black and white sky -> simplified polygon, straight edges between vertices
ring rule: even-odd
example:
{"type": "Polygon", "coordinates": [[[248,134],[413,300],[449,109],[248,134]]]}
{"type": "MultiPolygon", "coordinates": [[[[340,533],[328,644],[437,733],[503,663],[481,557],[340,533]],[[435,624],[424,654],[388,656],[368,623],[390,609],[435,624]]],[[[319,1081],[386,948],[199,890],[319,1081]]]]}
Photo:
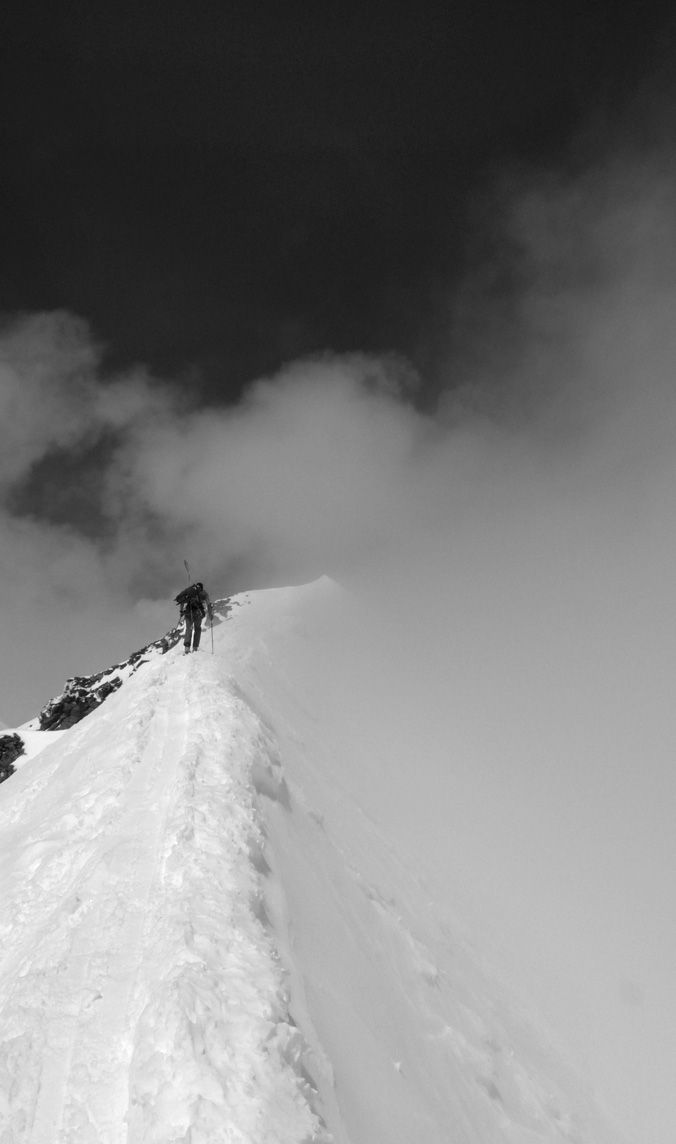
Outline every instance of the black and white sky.
{"type": "Polygon", "coordinates": [[[8,0],[2,11],[1,226],[0,308],[5,314],[64,309],[87,321],[104,347],[107,368],[142,363],[163,377],[179,377],[203,402],[236,402],[247,383],[297,357],[328,350],[405,354],[433,391],[445,383],[455,292],[495,239],[484,228],[497,181],[525,168],[574,165],[604,146],[642,87],[668,71],[674,28],[668,4],[522,0],[510,6],[499,2],[330,4],[225,2],[36,5],[8,0]]]}
{"type": "MultiPolygon", "coordinates": [[[[3,412],[15,429],[30,420],[25,403],[32,400],[44,425],[17,465],[6,455],[6,507],[13,519],[69,528],[91,541],[118,539],[123,512],[110,480],[128,450],[130,418],[158,419],[158,405],[177,427],[189,412],[246,408],[252,385],[287,372],[293,361],[362,359],[362,372],[386,373],[404,408],[438,418],[450,395],[469,392],[493,415],[498,405],[522,402],[520,367],[533,330],[523,300],[599,273],[598,220],[631,182],[634,201],[653,194],[643,163],[662,165],[673,127],[671,66],[676,48],[676,23],[667,3],[481,3],[267,4],[232,2],[38,5],[8,0],[0,15],[0,228],[0,310],[9,367],[23,361],[7,392],[24,401],[18,415],[7,396],[3,412]],[[140,403],[139,410],[116,409],[121,377],[140,403]],[[90,404],[78,395],[87,375],[90,404]]],[[[243,551],[236,543],[225,561],[194,553],[204,572],[240,586],[277,575],[302,576],[305,569],[261,555],[268,547],[262,524],[243,551]]],[[[129,582],[150,595],[159,569],[137,560],[129,582]]],[[[144,536],[167,536],[166,525],[140,495],[144,536]]],[[[308,390],[327,392],[318,376],[308,390]]],[[[337,572],[329,553],[318,562],[337,572]]]]}
{"type": "Polygon", "coordinates": [[[674,870],[676,574],[676,21],[670,4],[631,0],[357,4],[200,2],[34,4],[5,0],[0,9],[0,624],[0,718],[12,725],[29,718],[73,675],[102,670],[165,631],[175,620],[171,599],[183,582],[184,557],[214,595],[330,575],[361,595],[349,661],[336,688],[397,781],[378,784],[378,802],[419,844],[462,869],[471,890],[489,889],[519,941],[551,971],[541,989],[591,1058],[601,1083],[640,1143],[673,1139],[676,1037],[674,870]]]}

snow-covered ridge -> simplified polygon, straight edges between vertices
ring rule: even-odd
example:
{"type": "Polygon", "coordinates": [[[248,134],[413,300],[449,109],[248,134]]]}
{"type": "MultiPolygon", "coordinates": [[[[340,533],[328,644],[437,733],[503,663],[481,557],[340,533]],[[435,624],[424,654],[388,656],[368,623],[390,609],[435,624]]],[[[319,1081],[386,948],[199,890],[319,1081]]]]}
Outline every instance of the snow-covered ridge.
{"type": "Polygon", "coordinates": [[[0,789],[0,1139],[8,1144],[410,1144],[615,1144],[619,1138],[602,1120],[589,1093],[545,1046],[533,1019],[519,1011],[486,971],[466,934],[438,913],[424,884],[341,784],[341,763],[353,746],[322,710],[322,684],[307,648],[313,608],[321,607],[325,586],[246,594],[214,632],[214,647],[185,658],[178,647],[150,652],[103,703],[22,766],[0,789]]]}
{"type": "Polygon", "coordinates": [[[264,841],[255,805],[257,784],[283,798],[283,784],[260,749],[258,723],[239,698],[222,688],[217,657],[175,655],[171,663],[163,656],[151,657],[103,704],[25,766],[4,787],[0,810],[3,868],[0,917],[0,1140],[14,1142],[195,1140],[323,1140],[321,1120],[313,1109],[315,1094],[300,1065],[304,1042],[288,1012],[286,979],[274,949],[261,894],[264,841]]]}

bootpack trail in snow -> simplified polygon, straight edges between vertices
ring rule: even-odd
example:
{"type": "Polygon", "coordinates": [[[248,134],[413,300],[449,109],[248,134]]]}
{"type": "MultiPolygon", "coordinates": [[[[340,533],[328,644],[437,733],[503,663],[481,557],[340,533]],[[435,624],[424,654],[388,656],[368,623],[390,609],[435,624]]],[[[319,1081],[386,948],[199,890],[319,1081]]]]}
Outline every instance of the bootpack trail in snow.
{"type": "Polygon", "coordinates": [[[75,729],[51,764],[45,756],[39,781],[22,783],[11,837],[3,830],[3,850],[17,854],[4,882],[1,936],[4,954],[0,998],[3,1019],[2,1071],[5,1107],[0,1112],[5,1139],[35,1142],[175,1139],[179,1127],[198,1129],[214,1141],[229,1123],[233,1139],[318,1139],[317,1122],[281,1049],[276,1064],[270,1048],[273,1033],[282,1044],[294,1035],[286,1023],[282,974],[257,914],[258,874],[246,856],[251,846],[259,850],[247,751],[233,741],[237,700],[224,694],[206,660],[156,664],[138,681],[133,701],[120,705],[121,692],[75,729]],[[295,1136],[285,1135],[285,1121],[294,1121],[295,1136]],[[229,1058],[236,1047],[236,1069],[229,1058]]]}
{"type": "Polygon", "coordinates": [[[65,731],[41,732],[50,744],[23,762],[0,790],[0,1144],[409,1144],[416,1138],[430,1144],[618,1144],[620,1136],[605,1122],[585,1086],[542,1041],[536,1021],[519,1010],[484,969],[465,933],[431,911],[428,891],[341,783],[339,761],[352,747],[322,710],[320,681],[311,679],[303,634],[309,615],[335,590],[324,581],[304,588],[244,594],[216,632],[216,655],[182,656],[180,644],[153,651],[99,707],[65,731]]]}

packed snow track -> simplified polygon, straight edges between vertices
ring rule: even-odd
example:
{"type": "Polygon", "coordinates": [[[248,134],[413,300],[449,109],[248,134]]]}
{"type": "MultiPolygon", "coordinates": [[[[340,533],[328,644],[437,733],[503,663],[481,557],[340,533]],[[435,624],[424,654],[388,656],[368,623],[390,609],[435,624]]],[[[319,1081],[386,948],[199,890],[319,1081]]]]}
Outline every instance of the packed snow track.
{"type": "Polygon", "coordinates": [[[215,662],[205,654],[183,659],[173,652],[137,674],[100,708],[6,784],[0,810],[3,864],[0,917],[2,1042],[0,1046],[0,1142],[112,1144],[146,1141],[297,1141],[322,1138],[319,1123],[300,1090],[306,1086],[287,1061],[286,1046],[295,1033],[288,1024],[283,977],[260,916],[258,874],[249,857],[261,851],[251,784],[252,744],[242,703],[218,683],[215,662]]]}

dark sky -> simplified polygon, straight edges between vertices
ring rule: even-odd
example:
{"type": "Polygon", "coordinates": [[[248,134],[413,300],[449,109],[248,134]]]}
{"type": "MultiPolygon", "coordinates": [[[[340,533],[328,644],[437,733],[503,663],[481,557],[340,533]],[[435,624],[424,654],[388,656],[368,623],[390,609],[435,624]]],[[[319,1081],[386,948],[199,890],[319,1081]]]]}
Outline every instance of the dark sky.
{"type": "Polygon", "coordinates": [[[291,358],[324,349],[402,352],[421,368],[433,368],[433,345],[446,316],[443,300],[465,273],[472,205],[502,166],[555,161],[592,117],[613,117],[669,47],[668,5],[635,0],[486,2],[330,5],[317,3],[187,2],[34,5],[5,0],[0,17],[2,116],[0,311],[66,308],[90,322],[112,368],[140,360],[164,376],[184,375],[210,402],[235,400],[245,383],[291,358]]]}

